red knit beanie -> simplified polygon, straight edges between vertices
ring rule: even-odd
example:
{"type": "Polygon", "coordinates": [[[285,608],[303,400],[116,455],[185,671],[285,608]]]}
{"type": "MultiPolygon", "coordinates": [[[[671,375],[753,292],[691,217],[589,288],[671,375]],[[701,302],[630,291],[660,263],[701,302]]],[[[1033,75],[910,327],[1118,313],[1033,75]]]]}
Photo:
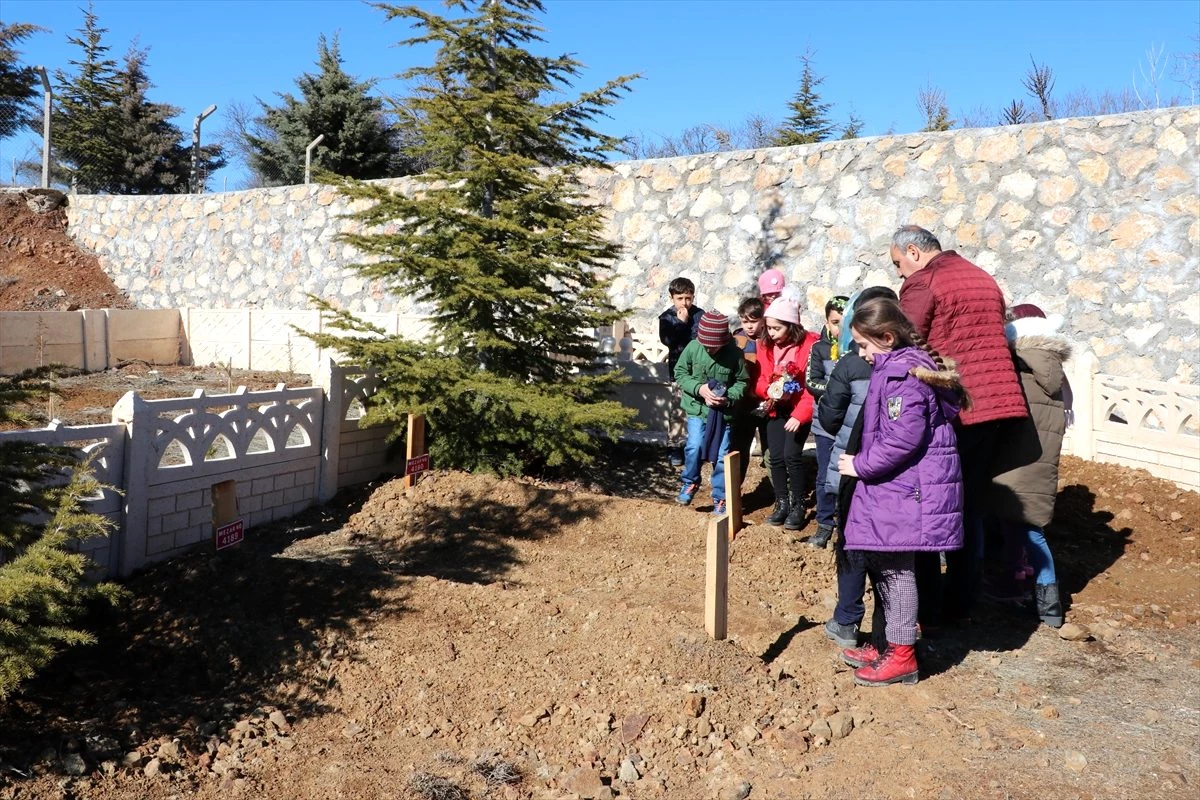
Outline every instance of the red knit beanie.
{"type": "Polygon", "coordinates": [[[725,315],[712,311],[706,311],[700,320],[696,339],[705,347],[722,347],[731,340],[728,319],[725,315]]]}
{"type": "Polygon", "coordinates": [[[1037,305],[1025,303],[1013,306],[1010,310],[1014,319],[1019,319],[1032,317],[1041,318],[1046,318],[1046,314],[1037,305]]]}

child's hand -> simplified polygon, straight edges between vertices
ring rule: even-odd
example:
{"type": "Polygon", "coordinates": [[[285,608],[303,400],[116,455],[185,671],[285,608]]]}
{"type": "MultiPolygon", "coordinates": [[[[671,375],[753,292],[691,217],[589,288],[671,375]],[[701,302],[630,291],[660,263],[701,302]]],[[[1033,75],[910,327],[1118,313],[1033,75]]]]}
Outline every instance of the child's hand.
{"type": "Polygon", "coordinates": [[[678,307],[676,311],[678,319],[683,322],[688,322],[690,315],[690,310],[686,307],[678,307]]]}
{"type": "Polygon", "coordinates": [[[844,453],[839,456],[838,465],[838,470],[840,474],[858,478],[853,462],[853,456],[844,453]]]}
{"type": "Polygon", "coordinates": [[[785,421],[784,428],[788,433],[796,433],[801,427],[800,421],[792,417],[790,417],[785,421]]]}

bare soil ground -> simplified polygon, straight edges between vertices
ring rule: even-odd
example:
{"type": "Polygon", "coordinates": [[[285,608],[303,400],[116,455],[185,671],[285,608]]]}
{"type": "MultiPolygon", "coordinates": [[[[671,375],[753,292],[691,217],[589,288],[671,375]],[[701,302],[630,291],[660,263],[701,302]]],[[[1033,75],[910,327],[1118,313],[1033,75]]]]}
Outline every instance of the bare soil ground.
{"type": "Polygon", "coordinates": [[[82,308],[134,308],[132,302],[115,286],[94,255],[84,251],[67,233],[66,213],[63,207],[40,213],[29,208],[22,193],[0,192],[0,310],[74,310],[82,308]]]}
{"type": "Polygon", "coordinates": [[[572,481],[512,480],[433,471],[407,492],[398,481],[365,487],[299,517],[256,530],[234,551],[200,552],[133,577],[129,604],[95,618],[100,644],[73,652],[0,708],[0,798],[425,798],[937,798],[1193,798],[1200,775],[1200,581],[1196,537],[1200,497],[1140,472],[1066,458],[1058,512],[1049,533],[1080,639],[1069,641],[1032,620],[982,605],[970,625],[921,641],[922,680],[916,687],[857,688],[821,629],[834,601],[833,554],[802,544],[797,536],[763,525],[770,493],[757,463],[748,476],[750,522],[732,545],[730,641],[709,641],[702,626],[705,510],[672,504],[676,476],[658,450],[615,445],[604,464],[572,481]]]}

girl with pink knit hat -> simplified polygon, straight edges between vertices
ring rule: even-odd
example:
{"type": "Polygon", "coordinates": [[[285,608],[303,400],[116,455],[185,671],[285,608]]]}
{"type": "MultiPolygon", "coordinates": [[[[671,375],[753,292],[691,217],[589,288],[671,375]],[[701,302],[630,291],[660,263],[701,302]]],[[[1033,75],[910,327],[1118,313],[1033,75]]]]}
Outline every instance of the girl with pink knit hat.
{"type": "Polygon", "coordinates": [[[805,494],[802,452],[811,427],[814,405],[812,396],[804,386],[804,377],[813,344],[818,340],[817,335],[805,330],[800,321],[799,290],[794,286],[781,286],[781,294],[771,302],[765,313],[765,333],[757,348],[760,367],[756,393],[765,399],[763,406],[768,419],[767,434],[771,480],[776,496],[775,508],[766,521],[769,525],[781,525],[788,530],[801,530],[805,519],[804,499],[805,494]]]}
{"type": "Polygon", "coordinates": [[[764,306],[769,307],[772,302],[779,297],[785,287],[786,279],[782,271],[773,268],[765,271],[758,279],[759,294],[764,306]]]}

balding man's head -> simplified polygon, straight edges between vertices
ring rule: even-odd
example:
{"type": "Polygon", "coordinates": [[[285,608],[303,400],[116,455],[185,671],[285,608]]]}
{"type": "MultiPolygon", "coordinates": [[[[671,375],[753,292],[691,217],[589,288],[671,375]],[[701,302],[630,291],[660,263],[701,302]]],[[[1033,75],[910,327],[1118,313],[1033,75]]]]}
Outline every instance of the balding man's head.
{"type": "Polygon", "coordinates": [[[892,236],[890,251],[890,258],[900,277],[905,279],[921,269],[935,256],[941,252],[941,245],[937,238],[929,231],[916,225],[907,225],[898,229],[892,236]]]}

